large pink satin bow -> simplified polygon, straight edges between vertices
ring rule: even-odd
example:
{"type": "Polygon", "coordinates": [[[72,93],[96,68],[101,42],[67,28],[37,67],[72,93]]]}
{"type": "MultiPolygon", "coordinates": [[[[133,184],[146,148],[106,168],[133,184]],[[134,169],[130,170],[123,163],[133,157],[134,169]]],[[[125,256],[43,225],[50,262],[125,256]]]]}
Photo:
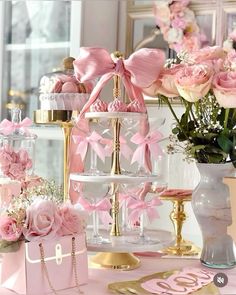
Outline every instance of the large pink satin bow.
{"type": "Polygon", "coordinates": [[[8,135],[12,133],[16,130],[19,129],[23,131],[24,132],[28,133],[28,131],[27,127],[30,127],[32,125],[32,121],[27,117],[24,119],[19,123],[15,123],[10,121],[6,119],[3,120],[0,124],[0,133],[4,135],[8,135]]]}
{"type": "Polygon", "coordinates": [[[88,136],[86,136],[86,134],[81,132],[80,135],[74,135],[73,138],[74,142],[78,144],[77,151],[76,149],[76,154],[80,154],[82,161],[84,161],[88,148],[89,144],[90,145],[100,159],[104,162],[105,160],[105,154],[103,146],[98,142],[103,138],[95,131],[94,131],[88,136]]]}
{"type": "Polygon", "coordinates": [[[127,203],[127,207],[131,209],[131,213],[129,215],[129,219],[132,223],[133,224],[139,221],[140,216],[141,216],[145,211],[150,222],[151,222],[155,219],[159,218],[159,214],[155,206],[158,206],[162,204],[162,203],[159,198],[155,197],[150,201],[145,201],[132,198],[129,198],[127,203]]]}
{"type": "Polygon", "coordinates": [[[91,203],[87,200],[82,197],[80,197],[78,201],[78,203],[82,205],[84,209],[91,213],[94,211],[97,211],[100,219],[105,226],[108,227],[111,222],[112,224],[112,218],[109,213],[109,212],[112,207],[110,201],[106,198],[101,199],[101,200],[94,204],[91,203]]]}
{"type": "Polygon", "coordinates": [[[161,149],[158,143],[163,137],[162,133],[158,131],[153,131],[144,136],[142,134],[138,133],[132,136],[131,141],[137,145],[139,145],[138,146],[134,153],[131,162],[132,165],[134,162],[138,162],[139,164],[140,165],[148,168],[149,172],[153,171],[152,170],[151,162],[149,161],[149,157],[150,151],[155,159],[159,156],[158,155],[162,153],[161,149]]]}
{"type": "Polygon", "coordinates": [[[78,59],[73,62],[76,77],[82,82],[95,79],[96,78],[102,76],[101,78],[93,90],[88,101],[81,110],[80,117],[84,116],[83,115],[96,100],[105,84],[115,75],[119,75],[122,79],[128,95],[131,100],[136,99],[144,104],[144,101],[141,89],[146,88],[156,81],[164,64],[165,58],[164,52],[158,49],[143,48],[134,53],[126,60],[121,59],[113,60],[105,48],[81,47],[78,59]]]}
{"type": "MultiPolygon", "coordinates": [[[[121,136],[120,137],[120,152],[126,160],[129,160],[132,154],[133,153],[131,148],[128,145],[126,139],[121,136]]],[[[104,149],[106,156],[111,156],[113,149],[113,141],[112,139],[104,138],[101,141],[101,143],[105,144],[105,145],[104,149]]]]}

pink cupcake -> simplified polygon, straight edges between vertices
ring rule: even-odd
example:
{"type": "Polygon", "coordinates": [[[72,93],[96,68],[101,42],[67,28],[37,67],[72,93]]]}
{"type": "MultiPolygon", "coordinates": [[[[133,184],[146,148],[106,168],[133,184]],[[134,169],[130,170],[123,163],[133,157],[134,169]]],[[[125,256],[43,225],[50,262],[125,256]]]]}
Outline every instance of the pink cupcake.
{"type": "Polygon", "coordinates": [[[127,111],[127,107],[125,103],[116,98],[116,99],[108,104],[108,111],[111,112],[125,112],[127,111]]]}
{"type": "Polygon", "coordinates": [[[130,103],[129,104],[127,107],[127,111],[130,112],[144,113],[146,112],[146,108],[144,104],[141,103],[136,99],[134,100],[130,103]]]}
{"type": "Polygon", "coordinates": [[[107,110],[107,103],[99,99],[97,99],[96,102],[93,103],[90,107],[90,111],[93,112],[106,112],[107,110]]]}

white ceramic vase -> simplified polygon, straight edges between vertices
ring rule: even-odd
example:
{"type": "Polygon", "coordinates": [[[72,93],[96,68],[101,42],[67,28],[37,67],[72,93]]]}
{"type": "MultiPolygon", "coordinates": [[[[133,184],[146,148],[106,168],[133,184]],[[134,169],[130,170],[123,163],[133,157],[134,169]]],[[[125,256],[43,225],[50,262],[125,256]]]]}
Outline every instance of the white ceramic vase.
{"type": "Polygon", "coordinates": [[[203,240],[203,247],[201,255],[201,262],[206,266],[214,268],[230,268],[235,266],[236,264],[234,249],[234,243],[231,236],[227,234],[227,228],[232,222],[232,217],[231,213],[229,189],[227,185],[223,181],[223,177],[231,174],[234,169],[232,163],[218,164],[210,164],[198,163],[197,166],[201,177],[198,185],[193,192],[192,199],[192,207],[202,232],[203,240]]]}

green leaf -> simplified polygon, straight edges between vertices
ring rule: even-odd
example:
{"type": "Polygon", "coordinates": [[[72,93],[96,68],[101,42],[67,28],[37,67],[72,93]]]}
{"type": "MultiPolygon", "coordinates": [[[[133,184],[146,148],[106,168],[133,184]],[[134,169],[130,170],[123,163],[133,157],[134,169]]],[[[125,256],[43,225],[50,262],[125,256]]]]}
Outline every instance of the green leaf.
{"type": "Polygon", "coordinates": [[[194,153],[205,148],[205,145],[196,145],[192,147],[191,148],[191,152],[194,153]]]}
{"type": "Polygon", "coordinates": [[[176,127],[172,129],[172,133],[174,134],[178,134],[180,130],[178,129],[180,128],[176,127]]]}
{"type": "Polygon", "coordinates": [[[0,253],[4,253],[15,252],[18,250],[19,250],[21,241],[12,242],[4,241],[6,240],[1,240],[0,243],[0,253]]]}
{"type": "Polygon", "coordinates": [[[221,135],[217,137],[217,142],[218,144],[225,153],[231,153],[229,152],[233,149],[234,145],[233,147],[233,142],[227,137],[223,134],[221,134],[221,135]]]}

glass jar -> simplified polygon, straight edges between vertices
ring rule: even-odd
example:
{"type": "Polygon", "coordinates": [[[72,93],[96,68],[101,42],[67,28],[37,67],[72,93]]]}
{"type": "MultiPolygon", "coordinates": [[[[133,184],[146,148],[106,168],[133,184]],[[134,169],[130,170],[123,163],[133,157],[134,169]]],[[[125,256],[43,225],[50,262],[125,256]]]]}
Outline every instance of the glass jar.
{"type": "Polygon", "coordinates": [[[74,74],[73,60],[76,60],[72,57],[68,57],[63,60],[63,71],[58,71],[46,74],[41,78],[39,87],[40,95],[39,99],[40,101],[40,108],[44,110],[75,110],[79,111],[87,101],[89,97],[89,93],[92,91],[93,85],[92,83],[79,83],[74,74]]]}
{"type": "Polygon", "coordinates": [[[12,109],[12,121],[5,120],[0,124],[5,126],[1,129],[0,142],[0,164],[2,176],[6,176],[13,180],[17,180],[21,182],[24,182],[27,176],[34,174],[35,144],[37,136],[34,134],[30,133],[27,127],[31,126],[31,121],[27,118],[21,121],[21,109],[12,109]]]}

